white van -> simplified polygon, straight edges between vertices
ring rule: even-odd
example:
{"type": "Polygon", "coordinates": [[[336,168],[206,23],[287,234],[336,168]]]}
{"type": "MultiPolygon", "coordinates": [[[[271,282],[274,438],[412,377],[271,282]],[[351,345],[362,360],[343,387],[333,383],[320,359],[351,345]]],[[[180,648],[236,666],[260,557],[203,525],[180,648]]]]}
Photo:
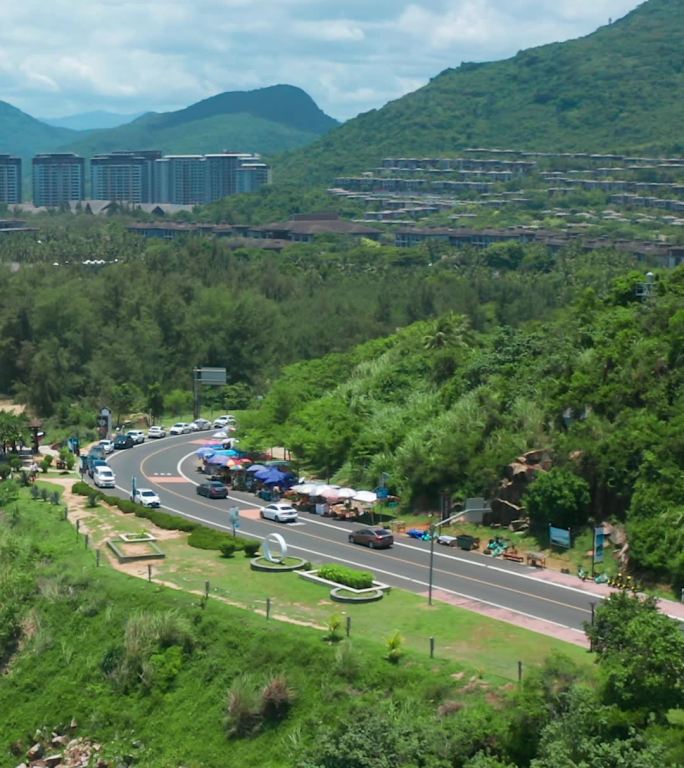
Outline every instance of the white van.
{"type": "Polygon", "coordinates": [[[114,488],[115,486],[116,478],[112,470],[109,466],[97,466],[94,471],[93,478],[94,485],[100,488],[114,488]]]}

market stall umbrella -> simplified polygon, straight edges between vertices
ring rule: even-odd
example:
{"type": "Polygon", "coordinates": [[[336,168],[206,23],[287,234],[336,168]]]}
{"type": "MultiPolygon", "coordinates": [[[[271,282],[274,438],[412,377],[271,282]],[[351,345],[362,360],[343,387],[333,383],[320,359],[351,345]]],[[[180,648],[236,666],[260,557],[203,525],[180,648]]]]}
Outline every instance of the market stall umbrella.
{"type": "Polygon", "coordinates": [[[254,464],[249,467],[246,471],[250,473],[255,473],[268,468],[261,464],[254,464]]]}
{"type": "Polygon", "coordinates": [[[338,486],[334,486],[327,484],[317,484],[312,487],[310,494],[312,496],[317,496],[326,497],[326,495],[338,489],[338,486]]]}
{"type": "Polygon", "coordinates": [[[255,473],[255,477],[267,485],[285,485],[292,476],[273,467],[255,473]]]}
{"type": "Polygon", "coordinates": [[[222,466],[227,466],[232,460],[230,457],[218,455],[216,455],[206,459],[205,462],[206,464],[222,466]]]}
{"type": "Polygon", "coordinates": [[[356,496],[357,492],[355,489],[348,487],[343,487],[336,490],[337,498],[344,499],[352,499],[356,496]]]}
{"type": "Polygon", "coordinates": [[[203,446],[194,453],[201,458],[209,458],[215,454],[215,450],[208,446],[203,446]]]}
{"type": "Polygon", "coordinates": [[[316,483],[301,483],[296,485],[292,486],[292,490],[300,494],[307,495],[311,495],[312,493],[320,484],[316,483]]]}
{"type": "Polygon", "coordinates": [[[357,492],[353,499],[353,500],[358,501],[364,503],[375,503],[377,500],[377,494],[374,492],[362,490],[357,492]]]}

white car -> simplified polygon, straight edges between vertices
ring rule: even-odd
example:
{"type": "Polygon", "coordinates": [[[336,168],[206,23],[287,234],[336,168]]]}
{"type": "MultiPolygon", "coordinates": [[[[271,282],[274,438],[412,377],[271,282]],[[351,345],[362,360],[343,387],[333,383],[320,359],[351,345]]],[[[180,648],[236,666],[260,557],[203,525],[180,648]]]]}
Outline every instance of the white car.
{"type": "Polygon", "coordinates": [[[125,434],[128,434],[133,440],[135,444],[140,444],[144,443],[145,439],[145,434],[143,430],[130,430],[125,434]]]}
{"type": "Polygon", "coordinates": [[[260,516],[264,519],[270,519],[279,522],[295,522],[298,518],[298,513],[290,504],[284,503],[273,503],[266,506],[260,510],[260,516]]]}
{"type": "Polygon", "coordinates": [[[166,432],[164,428],[160,426],[150,426],[148,430],[147,435],[148,439],[157,439],[162,438],[166,436],[166,432]]]}
{"type": "Polygon", "coordinates": [[[215,419],[213,423],[213,427],[219,429],[226,427],[228,425],[235,424],[235,418],[230,415],[224,415],[215,419]]]}
{"type": "Polygon", "coordinates": [[[101,488],[115,488],[116,478],[110,467],[106,466],[98,466],[94,468],[93,477],[94,486],[101,488]]]}
{"type": "Polygon", "coordinates": [[[137,488],[132,496],[130,497],[132,501],[141,505],[144,507],[153,508],[160,508],[160,499],[157,493],[150,489],[144,488],[137,488]]]}
{"type": "Polygon", "coordinates": [[[203,431],[207,430],[211,428],[211,424],[208,420],[201,418],[197,418],[199,419],[194,420],[190,425],[193,431],[203,431]]]}
{"type": "Polygon", "coordinates": [[[175,423],[170,429],[169,432],[170,435],[174,435],[187,434],[191,432],[190,424],[182,422],[175,423]]]}
{"type": "Polygon", "coordinates": [[[108,439],[99,440],[99,444],[102,448],[105,454],[112,453],[114,450],[113,443],[114,442],[108,439]]]}

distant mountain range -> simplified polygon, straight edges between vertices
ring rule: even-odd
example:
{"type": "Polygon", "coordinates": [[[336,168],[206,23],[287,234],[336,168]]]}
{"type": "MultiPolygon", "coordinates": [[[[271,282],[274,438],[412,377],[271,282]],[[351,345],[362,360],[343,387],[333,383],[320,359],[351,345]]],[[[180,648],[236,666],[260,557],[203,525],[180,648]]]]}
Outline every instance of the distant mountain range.
{"type": "Polygon", "coordinates": [[[453,154],[468,146],[533,149],[598,151],[663,149],[684,154],[684,43],[684,0],[649,0],[623,18],[581,39],[524,50],[511,59],[492,63],[468,64],[441,73],[426,86],[382,107],[354,118],[301,151],[291,153],[277,161],[275,177],[330,184],[336,175],[374,168],[383,157],[453,154]]]}
{"type": "Polygon", "coordinates": [[[90,130],[114,128],[131,122],[144,113],[130,114],[119,114],[106,111],[93,111],[56,118],[36,118],[48,125],[82,131],[83,130],[90,130]]]}
{"type": "MultiPolygon", "coordinates": [[[[6,102],[0,102],[0,153],[18,155],[28,161],[34,155],[42,152],[71,151],[86,157],[118,149],[156,148],[166,154],[219,152],[225,149],[270,154],[304,146],[338,125],[337,121],[325,114],[303,90],[289,85],[277,85],[247,92],[226,92],[174,112],[145,114],[127,124],[100,130],[74,130],[68,127],[49,125],[26,114],[6,102]]],[[[101,119],[102,113],[94,113],[93,119],[101,119]]],[[[63,121],[77,124],[73,118],[63,121]]],[[[26,163],[25,173],[31,171],[26,163]]]]}

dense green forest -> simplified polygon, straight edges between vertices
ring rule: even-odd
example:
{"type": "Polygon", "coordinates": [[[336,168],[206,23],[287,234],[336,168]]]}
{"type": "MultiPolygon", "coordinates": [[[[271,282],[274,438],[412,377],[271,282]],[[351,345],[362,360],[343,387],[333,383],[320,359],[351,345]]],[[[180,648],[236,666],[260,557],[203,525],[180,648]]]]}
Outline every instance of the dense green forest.
{"type": "MultiPolygon", "coordinates": [[[[273,441],[291,448],[307,465],[346,484],[376,484],[383,474],[408,507],[436,509],[439,493],[447,488],[454,499],[496,495],[505,465],[529,449],[547,449],[554,457],[555,469],[547,476],[547,504],[529,505],[532,527],[543,533],[550,522],[579,530],[593,519],[626,522],[632,566],[643,575],[669,582],[678,589],[684,584],[684,530],[681,505],[684,458],[682,443],[684,359],[682,355],[684,268],[660,274],[653,295],[644,302],[635,292],[644,275],[636,271],[617,279],[610,287],[587,286],[570,305],[554,314],[516,327],[503,315],[528,294],[510,295],[503,305],[480,304],[468,315],[449,313],[412,324],[389,337],[367,343],[347,352],[289,366],[272,386],[250,426],[256,440],[273,441]],[[561,499],[580,480],[575,502],[565,506],[561,499]]],[[[536,274],[532,283],[536,295],[545,293],[543,282],[536,274]]]]}
{"type": "Polygon", "coordinates": [[[226,365],[231,384],[244,384],[256,395],[263,394],[284,364],[351,349],[356,344],[386,335],[413,322],[451,311],[466,313],[477,330],[499,322],[514,326],[525,320],[544,317],[556,306],[567,302],[579,286],[603,280],[624,270],[627,260],[612,254],[550,258],[545,252],[498,249],[485,253],[426,248],[413,250],[322,238],[314,244],[293,246],[277,256],[257,249],[231,251],[219,240],[197,237],[181,242],[149,241],[127,234],[119,222],[55,216],[45,220],[38,238],[0,242],[0,259],[9,267],[0,271],[0,390],[23,399],[41,417],[58,414],[66,424],[78,421],[76,410],[84,403],[92,408],[122,393],[114,388],[126,385],[129,396],[123,411],[142,407],[149,387],[159,383],[163,390],[189,387],[193,365],[226,365]],[[105,260],[105,265],[82,264],[83,260],[105,260]]]}
{"type": "Polygon", "coordinates": [[[526,670],[520,685],[512,685],[483,671],[409,652],[381,637],[354,637],[348,642],[335,633],[281,623],[195,595],[149,583],[100,566],[50,502],[34,500],[9,479],[0,485],[0,765],[15,768],[33,744],[50,745],[48,754],[60,753],[73,737],[89,752],[98,743],[97,765],[108,768],[131,764],[149,768],[257,765],[267,768],[601,768],[658,768],[683,765],[684,639],[676,623],[657,610],[654,601],[617,593],[597,608],[595,624],[587,629],[595,649],[595,668],[556,654],[526,670]]]}
{"type": "Polygon", "coordinates": [[[383,157],[444,155],[475,146],[557,151],[572,150],[599,152],[660,148],[677,153],[682,149],[680,127],[684,116],[684,50],[680,44],[684,31],[684,0],[648,0],[626,16],[581,39],[521,51],[510,60],[488,63],[465,63],[441,73],[422,88],[382,107],[354,118],[305,149],[288,154],[275,163],[277,174],[284,178],[331,184],[336,175],[375,168],[383,157]]]}

